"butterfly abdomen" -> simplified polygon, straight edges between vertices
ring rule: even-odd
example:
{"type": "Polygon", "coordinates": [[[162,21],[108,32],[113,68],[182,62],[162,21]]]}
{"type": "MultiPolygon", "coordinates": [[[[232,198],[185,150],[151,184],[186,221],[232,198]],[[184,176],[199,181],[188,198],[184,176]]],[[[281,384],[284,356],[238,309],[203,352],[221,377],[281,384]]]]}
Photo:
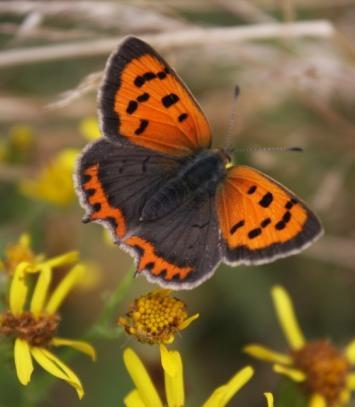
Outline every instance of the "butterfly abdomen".
{"type": "Polygon", "coordinates": [[[223,158],[219,152],[209,151],[202,151],[190,161],[183,165],[177,176],[171,179],[156,192],[146,203],[142,211],[141,218],[142,221],[151,221],[157,219],[162,218],[185,203],[192,200],[199,193],[208,192],[211,196],[215,193],[218,184],[225,175],[225,167],[223,158]]]}

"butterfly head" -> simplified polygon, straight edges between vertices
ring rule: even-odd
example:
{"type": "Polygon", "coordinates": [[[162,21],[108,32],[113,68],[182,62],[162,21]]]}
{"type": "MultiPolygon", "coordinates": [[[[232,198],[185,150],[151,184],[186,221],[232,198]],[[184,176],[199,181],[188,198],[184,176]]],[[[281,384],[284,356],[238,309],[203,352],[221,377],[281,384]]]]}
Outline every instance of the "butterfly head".
{"type": "Polygon", "coordinates": [[[224,149],[220,149],[215,151],[217,152],[217,153],[222,160],[222,161],[224,164],[224,168],[227,169],[228,169],[233,166],[233,162],[231,154],[232,151],[231,151],[224,149]]]}

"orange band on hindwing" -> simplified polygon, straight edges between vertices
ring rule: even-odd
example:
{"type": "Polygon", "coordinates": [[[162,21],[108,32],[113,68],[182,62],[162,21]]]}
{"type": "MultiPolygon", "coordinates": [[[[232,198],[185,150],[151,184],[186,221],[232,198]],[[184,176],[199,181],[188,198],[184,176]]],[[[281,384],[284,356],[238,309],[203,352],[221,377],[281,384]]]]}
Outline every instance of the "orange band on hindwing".
{"type": "Polygon", "coordinates": [[[138,236],[130,236],[124,243],[130,246],[136,250],[139,254],[139,260],[137,268],[138,271],[149,270],[149,272],[155,276],[161,276],[165,280],[172,280],[175,276],[179,276],[180,280],[183,280],[194,270],[190,267],[180,267],[176,265],[169,262],[155,253],[155,249],[153,245],[149,242],[138,236]]]}
{"type": "Polygon", "coordinates": [[[95,164],[84,170],[84,176],[89,177],[88,181],[83,184],[83,188],[87,195],[87,200],[91,207],[93,212],[90,215],[90,220],[98,220],[109,221],[114,224],[115,233],[120,239],[126,234],[126,227],[123,215],[120,209],[112,207],[109,203],[98,176],[99,164],[95,164]]]}

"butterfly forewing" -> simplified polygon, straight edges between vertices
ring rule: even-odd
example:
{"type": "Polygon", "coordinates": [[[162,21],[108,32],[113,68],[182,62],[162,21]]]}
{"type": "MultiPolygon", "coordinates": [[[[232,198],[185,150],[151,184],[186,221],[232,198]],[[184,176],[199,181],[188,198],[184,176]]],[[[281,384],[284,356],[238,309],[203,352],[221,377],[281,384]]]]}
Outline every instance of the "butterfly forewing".
{"type": "Polygon", "coordinates": [[[245,166],[235,166],[229,170],[224,181],[218,188],[216,198],[216,205],[221,231],[221,235],[225,248],[224,260],[229,263],[261,264],[298,252],[319,236],[322,230],[317,217],[293,194],[275,181],[256,170],[245,166]]]}
{"type": "Polygon", "coordinates": [[[108,137],[131,143],[175,156],[188,155],[203,148],[208,148],[211,143],[211,132],[206,118],[195,100],[173,70],[149,45],[134,37],[130,37],[121,46],[118,51],[111,56],[108,62],[104,81],[100,95],[100,107],[103,133],[108,137]]]}

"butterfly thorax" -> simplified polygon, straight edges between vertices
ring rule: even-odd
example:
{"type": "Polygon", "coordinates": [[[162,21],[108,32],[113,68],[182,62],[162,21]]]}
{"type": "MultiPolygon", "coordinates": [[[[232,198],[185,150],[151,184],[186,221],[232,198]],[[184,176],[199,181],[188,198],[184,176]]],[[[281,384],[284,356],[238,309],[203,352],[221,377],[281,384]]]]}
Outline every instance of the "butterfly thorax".
{"type": "Polygon", "coordinates": [[[144,205],[141,216],[141,221],[150,221],[161,218],[170,213],[180,206],[188,202],[192,202],[197,196],[210,195],[215,194],[219,182],[224,178],[226,171],[226,156],[224,152],[220,150],[203,150],[192,158],[183,164],[177,175],[166,182],[144,205]]]}

